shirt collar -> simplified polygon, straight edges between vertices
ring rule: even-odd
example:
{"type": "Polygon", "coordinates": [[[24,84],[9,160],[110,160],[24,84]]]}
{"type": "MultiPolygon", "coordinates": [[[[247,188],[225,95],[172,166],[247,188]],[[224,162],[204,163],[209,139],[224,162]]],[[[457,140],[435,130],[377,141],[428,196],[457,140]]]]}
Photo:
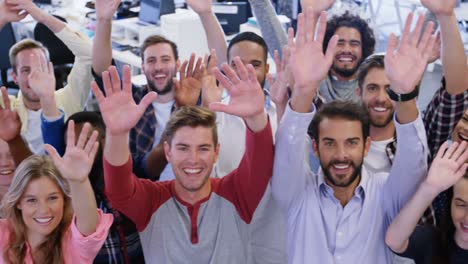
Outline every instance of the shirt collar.
{"type": "MultiPolygon", "coordinates": [[[[360,182],[356,188],[354,192],[354,196],[360,198],[362,202],[363,202],[365,198],[365,194],[367,190],[369,176],[367,171],[364,166],[362,166],[361,173],[361,178],[360,182]]],[[[325,182],[324,174],[322,168],[319,168],[318,176],[318,187],[321,193],[328,194],[326,195],[333,196],[334,192],[332,188],[325,182]]]]}

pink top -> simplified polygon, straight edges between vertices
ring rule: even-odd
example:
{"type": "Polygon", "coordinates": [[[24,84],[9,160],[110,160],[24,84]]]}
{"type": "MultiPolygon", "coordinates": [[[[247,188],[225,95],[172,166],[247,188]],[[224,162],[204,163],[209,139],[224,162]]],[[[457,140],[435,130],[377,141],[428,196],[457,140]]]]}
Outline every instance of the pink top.
{"type": "MultiPolygon", "coordinates": [[[[75,215],[73,218],[72,223],[62,239],[62,244],[64,259],[66,264],[83,264],[92,263],[105,241],[108,234],[109,229],[113,222],[113,214],[103,214],[99,208],[98,210],[99,217],[96,231],[91,235],[84,237],[80,232],[76,226],[75,219],[75,215]]],[[[3,259],[3,253],[8,242],[10,233],[9,222],[7,219],[0,219],[0,264],[5,263],[3,259]]],[[[29,245],[28,246],[24,264],[33,264],[33,261],[29,245]]]]}

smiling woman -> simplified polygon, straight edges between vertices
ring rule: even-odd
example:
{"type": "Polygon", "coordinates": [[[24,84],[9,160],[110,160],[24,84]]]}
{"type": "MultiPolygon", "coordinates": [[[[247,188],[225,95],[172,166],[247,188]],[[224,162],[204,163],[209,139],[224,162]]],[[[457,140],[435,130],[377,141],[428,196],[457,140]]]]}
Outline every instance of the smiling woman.
{"type": "Polygon", "coordinates": [[[97,206],[88,176],[92,166],[98,147],[96,131],[92,132],[89,138],[90,124],[85,124],[76,142],[75,139],[74,122],[70,121],[67,136],[68,145],[64,156],[60,157],[55,149],[49,145],[45,147],[50,156],[33,155],[21,162],[16,171],[9,188],[2,200],[0,210],[3,217],[0,221],[0,263],[92,263],[106,238],[113,219],[112,214],[105,214],[97,210],[97,206]],[[78,196],[79,199],[71,199],[78,196]]]}

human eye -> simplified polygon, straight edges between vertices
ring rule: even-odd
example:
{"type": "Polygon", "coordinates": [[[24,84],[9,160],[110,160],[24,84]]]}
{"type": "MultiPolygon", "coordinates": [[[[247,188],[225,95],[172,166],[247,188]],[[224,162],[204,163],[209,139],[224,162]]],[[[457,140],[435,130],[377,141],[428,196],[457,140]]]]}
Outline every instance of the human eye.
{"type": "Polygon", "coordinates": [[[27,198],[26,201],[28,204],[35,204],[37,201],[37,199],[35,198],[27,198]]]}

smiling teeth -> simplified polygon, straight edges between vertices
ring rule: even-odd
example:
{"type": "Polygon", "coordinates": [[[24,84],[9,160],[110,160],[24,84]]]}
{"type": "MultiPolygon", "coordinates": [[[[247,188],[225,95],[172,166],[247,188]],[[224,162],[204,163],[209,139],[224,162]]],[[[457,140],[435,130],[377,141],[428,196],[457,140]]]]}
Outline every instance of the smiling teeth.
{"type": "Polygon", "coordinates": [[[349,167],[349,164],[345,164],[347,165],[334,165],[335,168],[340,169],[345,169],[349,167]]]}
{"type": "Polygon", "coordinates": [[[387,110],[387,108],[379,107],[374,107],[373,109],[378,112],[383,112],[387,110]]]}
{"type": "Polygon", "coordinates": [[[165,78],[166,76],[167,75],[163,75],[159,74],[161,75],[156,75],[155,78],[165,78]]]}
{"type": "Polygon", "coordinates": [[[0,175],[9,175],[13,173],[15,171],[11,170],[6,170],[4,171],[0,171],[0,175]]]}
{"type": "Polygon", "coordinates": [[[201,169],[184,169],[184,173],[185,172],[189,174],[194,174],[198,173],[202,171],[201,169]]]}
{"type": "Polygon", "coordinates": [[[468,141],[468,136],[467,136],[460,134],[459,133],[459,137],[463,140],[468,141]]]}
{"type": "Polygon", "coordinates": [[[51,221],[52,219],[52,217],[48,218],[34,218],[37,222],[42,223],[46,223],[51,221]]]}
{"type": "Polygon", "coordinates": [[[353,60],[350,58],[340,58],[339,61],[346,62],[350,62],[353,60]]]}

